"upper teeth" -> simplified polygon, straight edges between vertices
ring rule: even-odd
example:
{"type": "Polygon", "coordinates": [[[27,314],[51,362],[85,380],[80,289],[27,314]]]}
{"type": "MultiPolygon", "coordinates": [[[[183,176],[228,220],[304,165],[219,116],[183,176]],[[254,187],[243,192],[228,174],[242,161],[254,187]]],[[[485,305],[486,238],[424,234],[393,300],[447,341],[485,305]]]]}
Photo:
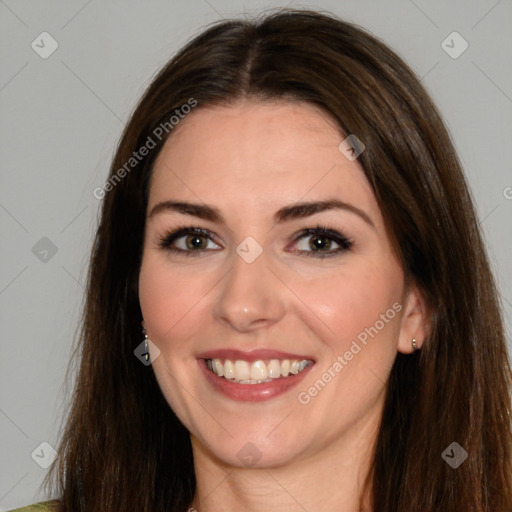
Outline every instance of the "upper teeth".
{"type": "Polygon", "coordinates": [[[276,379],[282,377],[286,377],[290,374],[297,374],[313,363],[313,361],[307,360],[295,360],[283,359],[285,360],[272,359],[267,362],[260,360],[251,363],[244,360],[231,360],[227,359],[223,362],[219,359],[208,359],[207,364],[209,369],[218,376],[241,383],[257,383],[268,382],[272,379],[276,379]]]}

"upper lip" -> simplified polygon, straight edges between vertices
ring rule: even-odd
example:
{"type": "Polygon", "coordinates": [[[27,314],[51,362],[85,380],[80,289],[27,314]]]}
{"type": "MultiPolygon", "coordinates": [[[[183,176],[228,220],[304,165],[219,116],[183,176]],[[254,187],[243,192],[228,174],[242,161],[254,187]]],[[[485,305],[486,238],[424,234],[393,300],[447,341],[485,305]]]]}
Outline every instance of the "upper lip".
{"type": "Polygon", "coordinates": [[[245,351],[233,349],[218,349],[216,350],[211,350],[201,353],[196,356],[199,359],[218,359],[243,360],[251,362],[268,359],[279,359],[300,360],[298,361],[307,360],[314,361],[314,358],[309,355],[304,355],[296,354],[269,349],[257,349],[249,351],[245,351]]]}

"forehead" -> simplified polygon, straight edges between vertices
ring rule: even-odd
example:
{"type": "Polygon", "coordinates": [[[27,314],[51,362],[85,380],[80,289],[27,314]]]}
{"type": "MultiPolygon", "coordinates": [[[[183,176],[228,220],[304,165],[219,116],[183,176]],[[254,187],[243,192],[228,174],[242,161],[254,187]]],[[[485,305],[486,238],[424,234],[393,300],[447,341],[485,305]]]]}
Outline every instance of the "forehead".
{"type": "Polygon", "coordinates": [[[380,216],[373,193],[359,164],[346,158],[337,148],[345,136],[330,116],[314,106],[300,102],[261,102],[252,100],[239,102],[231,106],[199,107],[185,118],[165,144],[155,163],[150,188],[150,205],[171,198],[187,199],[242,209],[246,212],[272,213],[283,205],[301,200],[319,200],[334,198],[349,201],[364,209],[377,220],[380,216]]]}

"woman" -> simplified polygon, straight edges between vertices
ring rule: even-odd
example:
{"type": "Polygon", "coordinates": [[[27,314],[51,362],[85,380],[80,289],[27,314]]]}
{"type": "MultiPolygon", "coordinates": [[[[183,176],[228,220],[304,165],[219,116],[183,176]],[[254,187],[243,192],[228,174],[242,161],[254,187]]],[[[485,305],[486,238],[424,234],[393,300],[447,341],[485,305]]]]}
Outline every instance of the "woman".
{"type": "Polygon", "coordinates": [[[469,192],[448,134],[432,102],[410,69],[385,45],[357,27],[317,12],[284,10],[253,21],[218,22],[182,49],[154,79],[125,128],[107,183],[94,194],[105,198],[91,262],[81,344],[81,364],[71,411],[53,471],[55,510],[164,511],[271,510],[501,512],[512,510],[510,387],[511,375],[498,299],[469,192]]]}

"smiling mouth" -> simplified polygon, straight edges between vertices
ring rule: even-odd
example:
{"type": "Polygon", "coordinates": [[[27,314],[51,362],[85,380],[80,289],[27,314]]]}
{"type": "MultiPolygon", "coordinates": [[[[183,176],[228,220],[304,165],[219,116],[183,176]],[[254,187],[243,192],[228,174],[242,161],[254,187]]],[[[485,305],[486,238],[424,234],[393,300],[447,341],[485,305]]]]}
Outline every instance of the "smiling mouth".
{"type": "Polygon", "coordinates": [[[284,379],[292,375],[298,374],[314,363],[312,360],[276,359],[252,361],[223,359],[214,358],[216,359],[206,359],[206,364],[209,370],[218,377],[224,378],[230,382],[241,384],[259,384],[268,383],[280,379],[284,379]]]}

